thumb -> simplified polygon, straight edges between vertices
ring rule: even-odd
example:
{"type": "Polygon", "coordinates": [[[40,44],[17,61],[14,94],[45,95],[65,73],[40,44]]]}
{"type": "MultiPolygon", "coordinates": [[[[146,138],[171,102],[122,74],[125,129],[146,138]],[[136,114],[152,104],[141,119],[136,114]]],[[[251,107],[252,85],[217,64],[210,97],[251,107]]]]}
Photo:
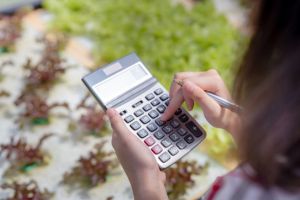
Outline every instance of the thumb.
{"type": "Polygon", "coordinates": [[[116,110],[111,108],[107,110],[107,114],[109,118],[110,122],[111,125],[113,130],[118,134],[122,134],[126,128],[124,124],[123,120],[116,110]]]}

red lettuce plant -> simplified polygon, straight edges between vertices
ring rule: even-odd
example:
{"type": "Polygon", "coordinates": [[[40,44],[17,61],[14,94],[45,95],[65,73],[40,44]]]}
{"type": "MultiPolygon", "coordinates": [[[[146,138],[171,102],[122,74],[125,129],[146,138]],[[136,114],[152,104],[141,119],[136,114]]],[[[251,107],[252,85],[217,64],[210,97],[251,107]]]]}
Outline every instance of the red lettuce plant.
{"type": "Polygon", "coordinates": [[[105,183],[112,169],[114,169],[118,164],[116,159],[111,158],[112,152],[107,152],[103,150],[104,145],[106,141],[96,144],[93,150],[89,152],[88,156],[84,157],[80,157],[77,163],[70,172],[65,173],[64,176],[63,183],[73,186],[80,186],[85,188],[89,188],[97,186],[98,184],[105,183]]]}
{"type": "Polygon", "coordinates": [[[58,107],[63,107],[69,111],[69,107],[67,103],[58,103],[48,104],[43,98],[36,94],[32,93],[28,93],[21,95],[15,102],[16,106],[24,105],[25,109],[23,113],[21,115],[18,120],[20,127],[23,127],[28,121],[32,123],[34,125],[44,125],[49,123],[49,119],[50,113],[49,115],[50,110],[51,110],[58,107]]]}
{"type": "Polygon", "coordinates": [[[163,171],[166,173],[166,188],[168,195],[170,199],[179,199],[185,194],[188,189],[192,187],[195,183],[193,177],[193,176],[198,175],[204,171],[207,167],[207,164],[203,166],[199,165],[196,161],[178,161],[172,166],[163,171]]]}
{"type": "Polygon", "coordinates": [[[6,175],[15,175],[16,172],[27,172],[34,168],[35,167],[47,164],[47,160],[50,156],[43,151],[42,151],[41,147],[44,141],[53,135],[54,134],[46,134],[40,138],[36,146],[31,146],[33,145],[28,144],[24,138],[21,138],[16,140],[12,137],[9,144],[1,144],[0,147],[0,155],[4,156],[10,163],[11,165],[9,169],[6,173],[6,175]]]}
{"type": "Polygon", "coordinates": [[[10,16],[1,15],[0,18],[0,52],[7,52],[12,50],[16,41],[21,35],[22,27],[21,22],[22,24],[22,18],[24,14],[23,12],[19,12],[14,15],[10,16]]]}
{"type": "Polygon", "coordinates": [[[48,39],[45,37],[39,40],[39,41],[43,43],[45,47],[44,47],[41,58],[35,65],[30,58],[27,61],[22,67],[30,72],[29,73],[25,81],[27,86],[24,88],[25,92],[38,89],[49,90],[52,85],[57,81],[59,76],[65,72],[68,67],[65,66],[65,60],[61,58],[60,53],[61,46],[65,42],[58,36],[53,39],[48,39]]]}
{"type": "Polygon", "coordinates": [[[36,182],[32,180],[26,183],[21,183],[15,182],[9,183],[5,183],[0,186],[3,190],[12,190],[12,194],[10,197],[6,197],[6,200],[49,200],[54,195],[46,189],[42,191],[36,182]]]}

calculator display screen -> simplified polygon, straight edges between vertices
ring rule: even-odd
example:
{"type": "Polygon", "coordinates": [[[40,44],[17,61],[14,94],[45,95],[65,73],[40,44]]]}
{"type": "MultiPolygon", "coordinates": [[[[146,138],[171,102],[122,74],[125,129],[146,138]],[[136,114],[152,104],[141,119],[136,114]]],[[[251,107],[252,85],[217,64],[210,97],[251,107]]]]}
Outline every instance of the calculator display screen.
{"type": "Polygon", "coordinates": [[[139,62],[125,69],[120,72],[113,75],[109,77],[103,81],[99,83],[94,86],[93,87],[94,90],[103,103],[105,104],[107,103],[126,92],[135,87],[146,80],[152,77],[150,73],[144,66],[141,62],[139,62]]]}

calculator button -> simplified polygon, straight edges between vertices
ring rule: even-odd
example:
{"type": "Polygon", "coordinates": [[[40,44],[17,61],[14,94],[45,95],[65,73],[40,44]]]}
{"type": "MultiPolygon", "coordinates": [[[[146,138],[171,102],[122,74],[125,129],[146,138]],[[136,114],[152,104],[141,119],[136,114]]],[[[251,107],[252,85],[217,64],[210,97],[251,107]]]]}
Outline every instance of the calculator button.
{"type": "Polygon", "coordinates": [[[137,121],[133,122],[131,125],[130,123],[130,127],[134,130],[138,130],[141,126],[142,125],[138,122],[137,121]]]}
{"type": "Polygon", "coordinates": [[[177,131],[178,134],[182,136],[186,135],[187,134],[187,130],[183,128],[179,128],[177,131]]]}
{"type": "Polygon", "coordinates": [[[146,111],[147,111],[151,110],[152,106],[149,104],[145,104],[147,105],[143,106],[143,110],[146,111]]]}
{"type": "Polygon", "coordinates": [[[143,102],[141,99],[140,101],[139,101],[131,106],[133,107],[134,108],[135,108],[144,103],[143,102]]]}
{"type": "Polygon", "coordinates": [[[169,100],[167,100],[166,102],[165,100],[165,105],[168,106],[169,104],[169,100]]]}
{"type": "Polygon", "coordinates": [[[189,134],[190,135],[185,136],[184,139],[187,143],[191,144],[194,140],[193,136],[189,134]]]}
{"type": "Polygon", "coordinates": [[[125,110],[122,111],[118,114],[121,116],[122,116],[128,112],[125,110]]]}
{"type": "Polygon", "coordinates": [[[166,162],[170,159],[170,155],[166,152],[164,153],[163,154],[159,156],[159,158],[161,161],[161,162],[165,163],[166,162]]]}
{"type": "Polygon", "coordinates": [[[148,134],[148,133],[145,129],[141,129],[141,130],[137,132],[137,135],[141,138],[143,138],[147,136],[148,134]]]}
{"type": "Polygon", "coordinates": [[[155,132],[154,134],[155,138],[159,140],[163,138],[164,137],[164,133],[163,132],[159,130],[160,131],[155,132]]]}
{"type": "Polygon", "coordinates": [[[151,136],[147,138],[144,140],[144,141],[147,146],[152,146],[155,142],[155,141],[151,136]]]}
{"type": "Polygon", "coordinates": [[[179,149],[184,149],[187,145],[184,141],[180,141],[176,144],[179,149]]]}
{"type": "Polygon", "coordinates": [[[147,125],[147,129],[151,132],[155,132],[153,131],[157,130],[158,127],[153,123],[149,123],[151,124],[147,125]]]}
{"type": "Polygon", "coordinates": [[[153,119],[159,116],[159,113],[157,111],[153,110],[148,113],[151,118],[153,119]]]}
{"type": "Polygon", "coordinates": [[[160,99],[163,101],[167,100],[169,97],[167,94],[162,94],[164,95],[160,96],[160,99]]]}
{"type": "Polygon", "coordinates": [[[162,126],[166,124],[166,122],[159,119],[156,119],[155,121],[158,126],[162,126]]]}
{"type": "Polygon", "coordinates": [[[157,89],[153,92],[157,95],[159,95],[164,91],[160,88],[157,89]]]}
{"type": "Polygon", "coordinates": [[[148,101],[154,98],[155,96],[151,93],[149,94],[145,97],[148,101]]]}
{"type": "Polygon", "coordinates": [[[124,119],[125,122],[128,123],[134,120],[134,117],[131,115],[130,115],[125,118],[124,119]]]}
{"type": "Polygon", "coordinates": [[[174,129],[169,125],[166,125],[166,126],[162,128],[164,132],[168,134],[169,133],[174,129]]]}
{"type": "Polygon", "coordinates": [[[158,145],[156,145],[153,147],[151,149],[153,153],[158,154],[161,152],[163,151],[161,150],[163,150],[161,146],[157,144],[158,145]]]}
{"type": "Polygon", "coordinates": [[[156,108],[159,113],[163,113],[165,111],[166,107],[164,105],[160,105],[156,108]]]}
{"type": "Polygon", "coordinates": [[[176,146],[172,146],[168,151],[172,156],[176,155],[179,151],[177,147],[176,146]]]}
{"type": "Polygon", "coordinates": [[[184,123],[185,121],[186,123],[189,119],[189,117],[185,114],[181,114],[183,115],[179,116],[179,120],[184,123]]]}
{"type": "Polygon", "coordinates": [[[141,116],[140,121],[144,124],[146,124],[152,120],[147,116],[146,115],[142,117],[141,116]]]}
{"type": "Polygon", "coordinates": [[[170,123],[173,128],[178,128],[180,125],[179,121],[175,119],[173,119],[173,121],[172,119],[170,123]]]}
{"type": "Polygon", "coordinates": [[[134,112],[134,115],[137,117],[141,116],[144,112],[140,109],[138,109],[138,110],[134,112]]]}
{"type": "Polygon", "coordinates": [[[182,109],[180,108],[178,108],[175,113],[175,115],[178,115],[182,113],[182,109]]]}
{"type": "Polygon", "coordinates": [[[158,99],[153,99],[155,100],[151,101],[151,104],[154,106],[158,105],[160,102],[158,99]]]}
{"type": "Polygon", "coordinates": [[[171,140],[175,142],[179,140],[181,138],[175,133],[174,133],[169,136],[171,140]]]}
{"type": "Polygon", "coordinates": [[[161,144],[165,147],[167,147],[171,145],[172,143],[172,141],[168,138],[164,138],[166,139],[162,140],[161,144]]]}
{"type": "Polygon", "coordinates": [[[189,121],[191,122],[186,123],[186,126],[189,130],[195,137],[199,137],[203,135],[202,131],[199,129],[193,121],[189,121]]]}

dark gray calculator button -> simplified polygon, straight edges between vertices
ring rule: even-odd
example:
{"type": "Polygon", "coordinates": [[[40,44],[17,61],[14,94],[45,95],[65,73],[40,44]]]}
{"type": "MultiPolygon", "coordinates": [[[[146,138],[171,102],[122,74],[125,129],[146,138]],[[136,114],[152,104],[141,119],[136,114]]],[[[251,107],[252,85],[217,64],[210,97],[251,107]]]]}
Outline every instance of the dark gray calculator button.
{"type": "Polygon", "coordinates": [[[163,138],[164,137],[164,133],[163,132],[159,130],[160,131],[155,132],[154,134],[155,138],[157,138],[159,140],[163,138]]]}
{"type": "Polygon", "coordinates": [[[142,117],[141,116],[140,121],[144,124],[145,124],[151,121],[151,119],[147,116],[146,115],[142,117]]]}
{"type": "Polygon", "coordinates": [[[162,126],[166,124],[166,122],[161,120],[159,118],[155,120],[155,122],[158,126],[162,126]]]}
{"type": "Polygon", "coordinates": [[[134,130],[136,130],[140,128],[141,126],[142,125],[138,122],[137,121],[133,122],[131,125],[130,123],[130,127],[134,130]]]}
{"type": "Polygon", "coordinates": [[[189,134],[190,135],[185,136],[184,139],[187,143],[191,144],[194,140],[193,136],[189,134]]]}
{"type": "Polygon", "coordinates": [[[189,117],[185,114],[181,114],[183,115],[179,116],[179,120],[184,123],[185,121],[186,123],[189,119],[189,117]]]}
{"type": "Polygon", "coordinates": [[[159,95],[164,91],[160,88],[157,89],[153,92],[157,95],[159,95]]]}
{"type": "Polygon", "coordinates": [[[180,108],[178,108],[175,113],[175,115],[178,115],[182,113],[182,109],[180,108]]]}
{"type": "Polygon", "coordinates": [[[149,112],[148,115],[153,119],[159,116],[159,113],[157,111],[153,110],[149,112]]]}
{"type": "Polygon", "coordinates": [[[203,135],[202,131],[199,129],[193,121],[189,121],[191,122],[186,123],[186,126],[191,133],[196,137],[199,137],[203,135]]]}
{"type": "Polygon", "coordinates": [[[179,149],[184,149],[187,145],[184,141],[180,141],[176,144],[179,149]]]}
{"type": "Polygon", "coordinates": [[[137,117],[141,116],[144,112],[140,109],[138,109],[138,110],[134,112],[134,115],[137,117]]]}
{"type": "Polygon", "coordinates": [[[155,96],[151,93],[149,94],[145,97],[147,100],[150,100],[154,98],[155,96]]]}
{"type": "Polygon", "coordinates": [[[158,105],[160,102],[158,99],[153,99],[155,100],[151,101],[151,104],[154,106],[158,105]]]}
{"type": "Polygon", "coordinates": [[[165,163],[166,162],[170,159],[170,155],[166,152],[162,154],[159,156],[159,158],[161,161],[161,162],[165,163]]]}
{"type": "Polygon", "coordinates": [[[168,134],[169,133],[174,129],[169,125],[167,125],[161,129],[163,130],[163,131],[168,134]]]}
{"type": "Polygon", "coordinates": [[[172,119],[170,123],[173,128],[178,128],[180,125],[179,121],[175,119],[173,119],[173,121],[172,119]]]}
{"type": "Polygon", "coordinates": [[[164,105],[160,105],[157,107],[157,111],[160,113],[163,113],[165,111],[166,107],[164,105]]]}
{"type": "Polygon", "coordinates": [[[144,103],[143,102],[141,99],[140,101],[139,101],[131,106],[133,107],[134,108],[135,108],[144,103]]]}
{"type": "Polygon", "coordinates": [[[174,133],[169,136],[171,140],[175,142],[179,140],[181,138],[175,133],[174,133]]]}
{"type": "Polygon", "coordinates": [[[167,147],[171,145],[172,143],[172,141],[168,138],[166,138],[162,140],[161,144],[165,147],[167,147]]]}
{"type": "Polygon", "coordinates": [[[186,135],[187,134],[187,130],[183,128],[179,128],[177,131],[178,134],[182,136],[186,135]]]}
{"type": "Polygon", "coordinates": [[[162,94],[164,95],[160,96],[160,99],[163,101],[167,100],[169,97],[167,94],[162,94]]]}
{"type": "Polygon", "coordinates": [[[141,129],[141,130],[137,132],[137,135],[141,138],[143,138],[147,136],[148,134],[148,133],[145,129],[141,129]]]}
{"type": "Polygon", "coordinates": [[[172,146],[168,151],[172,156],[176,155],[179,151],[177,147],[176,146],[172,146]]]}
{"type": "Polygon", "coordinates": [[[151,110],[152,106],[149,104],[145,104],[147,105],[143,106],[143,110],[146,111],[147,111],[151,110]]]}
{"type": "Polygon", "coordinates": [[[166,102],[165,100],[165,105],[168,106],[169,104],[169,100],[167,100],[166,102]]]}
{"type": "Polygon", "coordinates": [[[121,116],[122,116],[128,112],[125,110],[122,111],[118,114],[121,116]]]}
{"type": "Polygon", "coordinates": [[[147,129],[151,132],[155,132],[153,131],[157,130],[158,127],[153,123],[149,123],[151,124],[147,125],[147,129]]]}
{"type": "Polygon", "coordinates": [[[128,123],[134,120],[134,117],[131,115],[130,115],[125,118],[124,119],[125,122],[128,123]]]}

